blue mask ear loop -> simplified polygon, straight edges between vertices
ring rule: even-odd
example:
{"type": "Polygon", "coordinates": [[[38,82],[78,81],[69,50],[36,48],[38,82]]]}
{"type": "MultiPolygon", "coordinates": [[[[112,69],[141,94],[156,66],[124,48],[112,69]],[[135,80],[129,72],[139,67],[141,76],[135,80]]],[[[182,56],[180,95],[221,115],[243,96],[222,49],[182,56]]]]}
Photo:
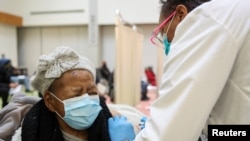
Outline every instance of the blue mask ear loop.
{"type": "MultiPolygon", "coordinates": [[[[64,102],[58,98],[51,92],[49,92],[52,96],[62,103],[64,104],[64,102]]],[[[62,116],[55,110],[54,112],[63,120],[64,120],[62,116]]]]}
{"type": "Polygon", "coordinates": [[[176,14],[175,14],[171,20],[169,25],[168,26],[166,33],[166,34],[163,35],[163,39],[164,45],[165,49],[164,47],[165,53],[167,56],[170,50],[170,43],[167,38],[167,34],[169,30],[170,26],[171,25],[174,18],[176,14]]]}
{"type": "Polygon", "coordinates": [[[164,50],[166,55],[168,55],[168,54],[170,50],[170,43],[167,38],[165,33],[163,36],[164,50]]]}

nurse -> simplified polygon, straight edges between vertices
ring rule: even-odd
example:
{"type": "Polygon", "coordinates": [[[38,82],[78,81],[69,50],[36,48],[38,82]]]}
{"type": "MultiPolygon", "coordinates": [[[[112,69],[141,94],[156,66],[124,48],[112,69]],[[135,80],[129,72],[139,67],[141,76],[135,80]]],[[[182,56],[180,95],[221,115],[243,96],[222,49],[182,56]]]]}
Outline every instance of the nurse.
{"type": "MultiPolygon", "coordinates": [[[[213,0],[200,5],[189,13],[187,5],[172,5],[177,0],[168,0],[167,2],[163,2],[160,19],[161,24],[153,34],[152,41],[157,45],[155,37],[163,41],[163,46],[168,57],[164,65],[164,72],[159,93],[159,97],[151,106],[151,116],[147,121],[145,127],[133,140],[138,141],[196,141],[202,131],[207,134],[206,128],[208,124],[250,124],[250,60],[250,31],[250,13],[249,9],[250,5],[250,1],[222,0],[213,0]],[[158,31],[160,34],[164,38],[159,38],[158,31]]],[[[109,131],[111,138],[115,136],[115,131],[109,131]]],[[[119,128],[127,128],[129,124],[124,125],[119,128]]],[[[114,122],[110,122],[109,127],[112,127],[114,122]]],[[[130,132],[128,129],[124,132],[130,132]]]]}

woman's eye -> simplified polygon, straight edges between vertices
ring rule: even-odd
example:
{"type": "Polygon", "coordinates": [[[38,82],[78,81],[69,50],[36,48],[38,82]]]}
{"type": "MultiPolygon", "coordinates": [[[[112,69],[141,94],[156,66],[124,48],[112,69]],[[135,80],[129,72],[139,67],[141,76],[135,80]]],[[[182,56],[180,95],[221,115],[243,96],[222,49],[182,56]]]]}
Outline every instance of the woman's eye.
{"type": "Polygon", "coordinates": [[[89,95],[96,95],[98,93],[93,91],[92,92],[88,92],[89,95]]]}
{"type": "Polygon", "coordinates": [[[76,94],[75,97],[78,97],[84,95],[82,94],[76,94]]]}

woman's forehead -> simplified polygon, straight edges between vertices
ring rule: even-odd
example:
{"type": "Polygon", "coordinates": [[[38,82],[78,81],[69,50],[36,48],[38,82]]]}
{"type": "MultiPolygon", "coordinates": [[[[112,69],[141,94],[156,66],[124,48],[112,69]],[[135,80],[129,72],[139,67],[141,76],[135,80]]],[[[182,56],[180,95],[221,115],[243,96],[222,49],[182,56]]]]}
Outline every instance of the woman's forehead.
{"type": "Polygon", "coordinates": [[[79,81],[83,82],[84,85],[85,82],[92,83],[94,80],[92,75],[89,71],[82,69],[78,69],[74,70],[66,71],[66,72],[62,74],[62,76],[54,81],[53,84],[61,87],[66,85],[73,84],[75,82],[81,82],[79,81]]]}
{"type": "Polygon", "coordinates": [[[73,70],[72,70],[65,72],[62,76],[66,75],[71,76],[77,77],[82,76],[86,76],[84,77],[88,76],[92,76],[92,75],[88,70],[82,69],[75,69],[73,70]]]}

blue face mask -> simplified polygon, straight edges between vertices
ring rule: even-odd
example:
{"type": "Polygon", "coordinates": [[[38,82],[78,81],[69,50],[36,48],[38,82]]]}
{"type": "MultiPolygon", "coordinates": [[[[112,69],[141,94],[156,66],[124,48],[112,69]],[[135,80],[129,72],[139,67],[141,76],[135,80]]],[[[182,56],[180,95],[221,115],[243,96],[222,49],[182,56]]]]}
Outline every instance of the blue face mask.
{"type": "Polygon", "coordinates": [[[170,47],[171,43],[169,42],[167,38],[167,34],[171,25],[173,20],[175,16],[175,13],[173,17],[171,20],[169,25],[168,26],[167,30],[165,34],[163,34],[163,41],[165,53],[167,56],[170,50],[170,47]]]}
{"type": "Polygon", "coordinates": [[[170,50],[170,46],[171,44],[168,40],[166,36],[166,34],[164,34],[163,37],[163,41],[165,53],[167,56],[170,50]]]}
{"type": "Polygon", "coordinates": [[[64,100],[63,101],[58,98],[52,93],[50,94],[55,97],[58,101],[62,102],[64,105],[65,116],[63,117],[57,112],[55,111],[58,116],[62,119],[71,127],[78,130],[83,130],[89,128],[93,123],[97,117],[102,108],[100,105],[99,95],[90,96],[87,94],[85,94],[81,96],[68,99],[64,100]]]}

